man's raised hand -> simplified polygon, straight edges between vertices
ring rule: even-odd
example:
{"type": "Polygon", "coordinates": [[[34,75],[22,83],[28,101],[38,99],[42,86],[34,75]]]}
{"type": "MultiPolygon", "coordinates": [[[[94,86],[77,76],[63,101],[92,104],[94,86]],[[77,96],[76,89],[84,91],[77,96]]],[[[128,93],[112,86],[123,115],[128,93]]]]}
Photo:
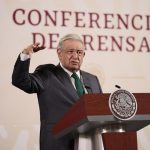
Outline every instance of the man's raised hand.
{"type": "Polygon", "coordinates": [[[45,46],[38,46],[41,44],[38,42],[33,44],[32,44],[28,46],[28,47],[23,50],[23,53],[26,54],[30,55],[31,57],[32,53],[37,52],[41,50],[45,49],[45,46]]]}

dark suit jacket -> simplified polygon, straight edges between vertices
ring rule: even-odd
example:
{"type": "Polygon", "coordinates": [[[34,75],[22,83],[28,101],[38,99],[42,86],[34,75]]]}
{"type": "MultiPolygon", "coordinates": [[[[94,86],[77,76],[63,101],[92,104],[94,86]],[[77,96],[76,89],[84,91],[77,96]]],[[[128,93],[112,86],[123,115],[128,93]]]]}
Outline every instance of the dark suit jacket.
{"type": "MultiPolygon", "coordinates": [[[[52,134],[51,130],[53,126],[68,109],[70,107],[76,102],[79,98],[74,87],[73,86],[69,76],[60,66],[61,65],[56,66],[52,64],[40,65],[42,66],[37,67],[37,68],[33,74],[29,73],[29,71],[30,59],[29,59],[25,61],[20,61],[20,57],[19,56],[14,67],[14,69],[12,77],[12,84],[17,87],[28,93],[37,93],[40,110],[41,129],[40,132],[40,150],[73,150],[73,140],[70,138],[66,137],[59,139],[55,139],[52,134]]],[[[81,71],[81,73],[85,87],[87,88],[88,93],[101,93],[101,88],[98,80],[96,76],[93,75],[83,71],[81,71]]]]}

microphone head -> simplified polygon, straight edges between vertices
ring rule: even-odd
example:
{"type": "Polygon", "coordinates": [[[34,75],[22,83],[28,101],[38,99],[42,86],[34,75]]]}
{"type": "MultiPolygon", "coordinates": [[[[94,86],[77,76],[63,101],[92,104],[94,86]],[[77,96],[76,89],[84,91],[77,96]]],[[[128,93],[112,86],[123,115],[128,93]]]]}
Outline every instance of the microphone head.
{"type": "Polygon", "coordinates": [[[120,89],[122,88],[118,85],[115,85],[116,88],[120,89]]]}

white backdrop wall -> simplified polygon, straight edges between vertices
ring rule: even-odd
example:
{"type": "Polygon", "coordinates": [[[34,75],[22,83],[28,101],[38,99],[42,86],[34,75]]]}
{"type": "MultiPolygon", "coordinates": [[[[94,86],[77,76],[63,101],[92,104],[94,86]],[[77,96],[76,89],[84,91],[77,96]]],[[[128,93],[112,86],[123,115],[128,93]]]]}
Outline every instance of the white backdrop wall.
{"type": "MultiPolygon", "coordinates": [[[[150,92],[150,72],[149,68],[150,60],[150,0],[92,0],[65,0],[61,1],[57,0],[15,0],[11,1],[5,0],[0,0],[0,40],[1,46],[0,65],[1,69],[0,80],[0,150],[38,150],[39,130],[39,112],[37,99],[35,94],[27,94],[12,86],[11,83],[11,75],[15,61],[19,53],[28,45],[36,41],[42,42],[46,46],[46,50],[42,51],[33,55],[31,62],[30,72],[34,71],[35,67],[40,64],[51,63],[57,64],[58,60],[56,54],[56,47],[60,36],[62,36],[68,33],[76,33],[80,35],[85,42],[86,48],[86,54],[82,69],[90,72],[98,76],[104,93],[112,93],[115,89],[114,85],[118,84],[123,88],[135,93],[139,92],[148,93],[150,92]]],[[[138,144],[139,150],[149,150],[150,128],[146,127],[145,129],[138,132],[138,144]]]]}

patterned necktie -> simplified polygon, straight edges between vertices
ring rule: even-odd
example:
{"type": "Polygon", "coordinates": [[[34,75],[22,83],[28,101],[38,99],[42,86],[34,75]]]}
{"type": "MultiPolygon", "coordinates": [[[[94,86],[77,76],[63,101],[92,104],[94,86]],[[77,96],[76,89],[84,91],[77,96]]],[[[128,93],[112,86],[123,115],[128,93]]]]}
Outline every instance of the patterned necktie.
{"type": "Polygon", "coordinates": [[[76,86],[77,93],[79,96],[79,97],[83,95],[85,93],[82,82],[80,80],[77,74],[75,72],[71,75],[75,80],[75,88],[76,86]]]}

